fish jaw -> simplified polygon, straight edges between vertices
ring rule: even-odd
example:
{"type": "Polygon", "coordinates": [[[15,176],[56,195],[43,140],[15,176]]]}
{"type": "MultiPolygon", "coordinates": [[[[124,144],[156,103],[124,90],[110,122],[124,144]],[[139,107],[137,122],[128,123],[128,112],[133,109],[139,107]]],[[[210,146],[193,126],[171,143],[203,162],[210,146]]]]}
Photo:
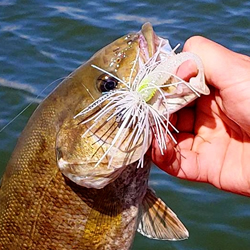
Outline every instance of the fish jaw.
{"type": "Polygon", "coordinates": [[[142,27],[140,33],[139,31],[140,37],[140,46],[141,54],[144,54],[145,59],[145,63],[148,60],[155,54],[156,50],[156,45],[159,39],[156,35],[151,24],[147,22],[142,27]]]}

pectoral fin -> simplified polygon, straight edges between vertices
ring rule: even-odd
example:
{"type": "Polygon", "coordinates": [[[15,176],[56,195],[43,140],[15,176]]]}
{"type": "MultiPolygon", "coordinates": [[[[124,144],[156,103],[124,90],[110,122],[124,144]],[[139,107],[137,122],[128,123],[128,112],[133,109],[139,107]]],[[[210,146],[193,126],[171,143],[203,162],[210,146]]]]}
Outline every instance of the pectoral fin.
{"type": "Polygon", "coordinates": [[[180,220],[179,220],[174,212],[168,207],[165,204],[160,198],[157,198],[152,190],[148,189],[140,208],[140,219],[137,231],[143,235],[149,238],[161,240],[183,240],[188,238],[189,234],[187,230],[180,220]]]}

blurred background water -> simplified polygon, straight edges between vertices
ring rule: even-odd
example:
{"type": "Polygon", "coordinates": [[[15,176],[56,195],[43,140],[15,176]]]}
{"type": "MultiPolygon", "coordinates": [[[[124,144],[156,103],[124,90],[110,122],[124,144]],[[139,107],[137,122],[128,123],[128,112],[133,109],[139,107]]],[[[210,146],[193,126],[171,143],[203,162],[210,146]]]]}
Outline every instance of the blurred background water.
{"type": "MultiPolygon", "coordinates": [[[[67,75],[85,61],[96,51],[120,36],[132,31],[138,31],[144,22],[149,21],[153,24],[157,34],[168,39],[174,47],[177,43],[183,44],[188,37],[195,35],[202,35],[222,44],[235,51],[250,55],[250,2],[246,0],[208,0],[204,1],[154,0],[105,0],[79,1],[73,0],[66,2],[51,0],[38,1],[24,0],[0,0],[0,129],[31,102],[32,104],[15,121],[0,133],[0,174],[2,174],[19,135],[33,111],[39,103],[60,81],[56,81],[37,98],[36,97],[46,86],[58,79],[67,75]]],[[[179,216],[191,232],[189,240],[178,242],[169,242],[150,240],[139,235],[136,236],[133,250],[165,249],[220,250],[242,250],[250,249],[250,200],[247,198],[217,190],[211,186],[204,184],[193,183],[176,179],[154,168],[151,175],[150,184],[165,201],[179,216]]]]}

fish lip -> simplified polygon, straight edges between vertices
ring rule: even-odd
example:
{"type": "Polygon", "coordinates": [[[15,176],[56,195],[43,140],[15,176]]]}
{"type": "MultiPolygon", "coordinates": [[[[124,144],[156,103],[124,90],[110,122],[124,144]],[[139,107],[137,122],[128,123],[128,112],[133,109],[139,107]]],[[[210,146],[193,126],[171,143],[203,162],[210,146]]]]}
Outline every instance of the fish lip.
{"type": "Polygon", "coordinates": [[[139,36],[139,45],[142,58],[144,62],[148,61],[155,53],[157,49],[157,47],[159,43],[159,39],[160,39],[155,33],[151,24],[151,23],[148,22],[144,24],[143,25],[140,31],[138,32],[139,36]]]}

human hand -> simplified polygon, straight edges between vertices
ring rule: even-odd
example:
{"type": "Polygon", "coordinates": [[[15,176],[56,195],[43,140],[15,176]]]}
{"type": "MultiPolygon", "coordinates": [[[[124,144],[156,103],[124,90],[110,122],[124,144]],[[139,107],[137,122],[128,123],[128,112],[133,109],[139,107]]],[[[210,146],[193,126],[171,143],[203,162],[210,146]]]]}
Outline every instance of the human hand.
{"type": "MultiPolygon", "coordinates": [[[[202,37],[192,37],[186,41],[183,50],[192,52],[200,56],[204,64],[206,81],[210,86],[211,94],[208,96],[200,96],[192,107],[184,108],[173,115],[173,123],[180,133],[173,133],[178,143],[175,145],[169,138],[168,148],[163,156],[161,154],[156,141],[153,142],[151,151],[153,162],[162,169],[170,174],[181,178],[190,180],[210,183],[219,188],[228,191],[244,195],[250,196],[250,57],[233,52],[218,44],[202,37]]],[[[190,77],[196,73],[194,68],[190,63],[184,67],[180,68],[178,75],[186,78],[190,77]]]]}

